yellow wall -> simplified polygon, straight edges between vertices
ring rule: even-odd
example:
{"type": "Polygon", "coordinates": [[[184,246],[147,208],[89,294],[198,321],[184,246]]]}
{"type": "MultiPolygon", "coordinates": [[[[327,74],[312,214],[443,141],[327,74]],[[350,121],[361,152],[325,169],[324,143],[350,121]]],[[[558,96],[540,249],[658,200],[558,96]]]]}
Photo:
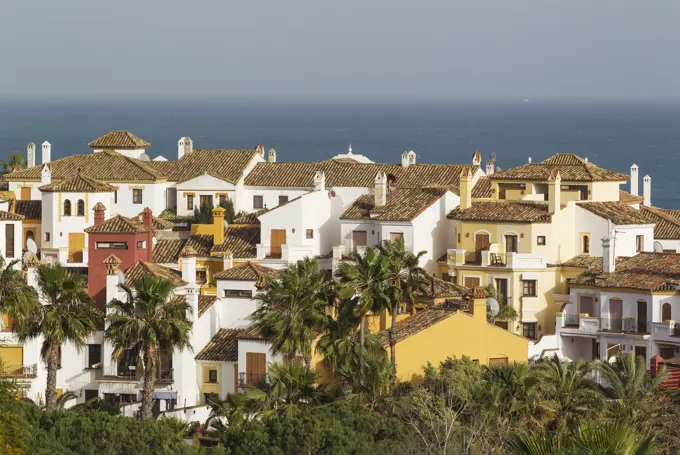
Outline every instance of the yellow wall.
{"type": "Polygon", "coordinates": [[[201,364],[201,373],[202,377],[201,381],[201,402],[203,402],[203,398],[205,393],[211,393],[220,394],[220,383],[221,379],[220,364],[201,364]],[[217,370],[217,383],[209,383],[209,370],[217,370]]]}

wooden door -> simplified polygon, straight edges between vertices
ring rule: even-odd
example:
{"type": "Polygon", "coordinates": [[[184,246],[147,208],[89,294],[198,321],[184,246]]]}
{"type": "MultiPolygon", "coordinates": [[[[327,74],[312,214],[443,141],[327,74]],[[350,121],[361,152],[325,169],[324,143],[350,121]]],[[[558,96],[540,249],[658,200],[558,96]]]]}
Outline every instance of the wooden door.
{"type": "Polygon", "coordinates": [[[11,223],[7,223],[5,229],[5,258],[10,259],[15,258],[15,250],[14,246],[15,238],[15,225],[11,223]]]}
{"type": "Polygon", "coordinates": [[[85,233],[69,233],[69,252],[68,261],[78,263],[83,262],[83,252],[85,244],[85,233]]]}
{"type": "Polygon", "coordinates": [[[31,188],[27,187],[21,187],[20,199],[23,200],[30,200],[31,198],[31,188]]]}
{"type": "Polygon", "coordinates": [[[506,248],[506,253],[510,252],[515,253],[517,253],[517,236],[515,235],[507,235],[505,236],[506,248]]]}
{"type": "Polygon", "coordinates": [[[256,384],[264,378],[266,373],[266,353],[252,353],[248,352],[246,355],[246,384],[253,385],[251,384],[256,384]]]}
{"type": "Polygon", "coordinates": [[[647,301],[637,301],[637,332],[644,333],[648,333],[647,326],[647,301]]]}
{"type": "Polygon", "coordinates": [[[488,251],[490,246],[490,239],[488,234],[486,233],[479,233],[475,235],[476,251],[488,251]]]}
{"type": "Polygon", "coordinates": [[[609,304],[610,330],[618,331],[622,331],[622,300],[618,299],[610,299],[609,304]]]}
{"type": "Polygon", "coordinates": [[[594,304],[593,306],[594,301],[592,296],[580,296],[579,298],[580,304],[579,313],[586,313],[591,317],[595,316],[594,309],[594,304]]]}
{"type": "Polygon", "coordinates": [[[354,230],[353,232],[352,230],[352,236],[354,249],[361,246],[366,246],[367,244],[367,231],[354,230]]]}
{"type": "Polygon", "coordinates": [[[481,283],[479,282],[481,281],[480,277],[465,277],[464,280],[464,286],[471,289],[477,287],[479,287],[481,283]]]}
{"type": "Polygon", "coordinates": [[[270,256],[276,258],[280,258],[282,254],[282,250],[281,245],[286,244],[286,229],[272,229],[270,235],[270,256]]]}

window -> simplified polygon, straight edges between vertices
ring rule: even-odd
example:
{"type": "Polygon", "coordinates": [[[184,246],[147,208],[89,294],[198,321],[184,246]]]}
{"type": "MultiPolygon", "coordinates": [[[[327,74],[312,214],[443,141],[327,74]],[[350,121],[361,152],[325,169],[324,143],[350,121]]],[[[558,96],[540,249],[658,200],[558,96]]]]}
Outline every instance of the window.
{"type": "Polygon", "coordinates": [[[584,254],[588,254],[590,253],[589,242],[589,235],[584,235],[582,238],[582,253],[584,254]]]}
{"type": "Polygon", "coordinates": [[[659,350],[659,355],[665,360],[673,358],[675,353],[675,348],[669,346],[667,347],[660,347],[659,350]]]}
{"type": "Polygon", "coordinates": [[[200,195],[199,198],[200,206],[207,206],[212,207],[213,203],[212,200],[212,196],[208,195],[200,195]]]}
{"type": "Polygon", "coordinates": [[[128,249],[128,243],[126,242],[96,242],[96,249],[128,249]]]}
{"type": "Polygon", "coordinates": [[[217,370],[215,369],[210,369],[208,372],[208,382],[211,383],[217,383],[217,370]]]}
{"type": "Polygon", "coordinates": [[[145,248],[145,241],[137,241],[137,248],[145,248]]]}
{"type": "Polygon", "coordinates": [[[101,358],[101,344],[88,344],[88,368],[95,368],[95,365],[100,364],[102,359],[101,358]]]}
{"type": "Polygon", "coordinates": [[[14,258],[15,256],[14,240],[15,230],[15,225],[11,223],[7,223],[5,229],[5,253],[6,258],[14,258]]]}
{"type": "Polygon", "coordinates": [[[94,399],[99,397],[99,394],[98,389],[86,389],[84,390],[85,394],[85,401],[87,402],[94,399]]]}
{"type": "Polygon", "coordinates": [[[212,401],[213,400],[219,399],[219,394],[215,393],[203,393],[204,403],[208,403],[212,401]]]}
{"type": "Polygon", "coordinates": [[[662,306],[662,321],[665,322],[672,320],[671,306],[670,303],[664,303],[662,306]]]}
{"type": "Polygon", "coordinates": [[[118,191],[116,191],[118,190],[114,191],[114,203],[118,204],[118,191]]]}
{"type": "Polygon", "coordinates": [[[252,290],[237,290],[225,289],[224,292],[224,297],[250,298],[252,298],[252,290]]]}
{"type": "Polygon", "coordinates": [[[77,216],[84,216],[85,214],[85,204],[83,200],[78,200],[77,203],[77,216]]]}
{"type": "Polygon", "coordinates": [[[224,194],[220,194],[218,197],[218,205],[221,206],[226,202],[227,197],[228,196],[224,194]]]}
{"type": "MultiPolygon", "coordinates": [[[[640,346],[635,346],[635,357],[643,357],[645,360],[646,358],[646,347],[640,346]]],[[[646,359],[645,362],[646,364],[646,359]]]]}
{"type": "Polygon", "coordinates": [[[194,208],[194,195],[188,194],[190,195],[186,195],[187,207],[186,205],[187,210],[193,210],[194,208]]]}
{"type": "Polygon", "coordinates": [[[50,241],[50,234],[49,232],[45,232],[45,241],[48,242],[50,241]]]}
{"type": "Polygon", "coordinates": [[[282,205],[288,202],[289,198],[287,195],[279,195],[278,198],[278,204],[281,205],[282,205]]]}
{"type": "Polygon", "coordinates": [[[143,203],[142,194],[142,189],[133,189],[132,192],[132,199],[133,204],[141,204],[143,203]]]}
{"type": "Polygon", "coordinates": [[[524,337],[529,339],[534,340],[536,339],[536,323],[523,323],[523,335],[524,337]]]}
{"type": "Polygon", "coordinates": [[[255,195],[257,196],[253,196],[253,208],[256,209],[262,209],[264,205],[263,200],[263,196],[261,195],[255,195]]]}
{"type": "Polygon", "coordinates": [[[203,270],[201,271],[197,271],[196,274],[196,283],[199,284],[205,284],[207,281],[207,271],[203,270]]]}
{"type": "Polygon", "coordinates": [[[546,237],[544,236],[537,236],[537,245],[546,245],[546,237]]]}
{"type": "Polygon", "coordinates": [[[534,297],[537,295],[536,292],[536,280],[523,280],[523,296],[534,297]]]}
{"type": "Polygon", "coordinates": [[[644,236],[642,235],[637,235],[636,238],[636,252],[640,252],[643,251],[644,247],[644,236]]]}
{"type": "Polygon", "coordinates": [[[506,253],[517,253],[517,246],[518,242],[517,239],[517,235],[506,235],[505,237],[506,249],[506,253]]]}
{"type": "Polygon", "coordinates": [[[63,206],[63,216],[71,216],[71,201],[67,199],[67,200],[64,201],[63,206]]]}
{"type": "Polygon", "coordinates": [[[391,241],[395,241],[399,239],[402,239],[403,241],[403,233],[401,232],[390,232],[390,239],[391,241]]]}
{"type": "Polygon", "coordinates": [[[461,240],[461,235],[459,232],[457,235],[457,243],[460,244],[461,240]]]}
{"type": "Polygon", "coordinates": [[[313,229],[306,229],[306,238],[309,239],[313,239],[314,236],[313,233],[314,232],[313,229]]]}

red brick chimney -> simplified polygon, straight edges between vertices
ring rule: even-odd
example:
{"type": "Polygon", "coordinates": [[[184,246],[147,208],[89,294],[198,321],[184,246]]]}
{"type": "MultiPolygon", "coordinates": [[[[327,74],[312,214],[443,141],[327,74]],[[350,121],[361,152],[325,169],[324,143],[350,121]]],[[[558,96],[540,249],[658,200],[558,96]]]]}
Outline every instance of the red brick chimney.
{"type": "Polygon", "coordinates": [[[94,207],[93,209],[94,213],[94,225],[98,225],[104,223],[105,219],[105,213],[106,207],[100,202],[98,202],[94,207]]]}
{"type": "Polygon", "coordinates": [[[148,207],[144,209],[142,217],[144,226],[148,229],[147,238],[147,257],[146,261],[150,262],[152,261],[153,239],[153,227],[152,210],[148,207]]]}

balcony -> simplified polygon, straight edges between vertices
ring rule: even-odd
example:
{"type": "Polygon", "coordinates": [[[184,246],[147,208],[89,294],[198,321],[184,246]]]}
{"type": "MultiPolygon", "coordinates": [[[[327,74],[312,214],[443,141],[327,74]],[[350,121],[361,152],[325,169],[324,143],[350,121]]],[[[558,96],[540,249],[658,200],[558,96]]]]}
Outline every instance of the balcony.
{"type": "Polygon", "coordinates": [[[34,379],[37,375],[38,366],[37,363],[30,365],[12,365],[10,364],[2,365],[0,369],[0,377],[8,379],[34,379]]]}
{"type": "Polygon", "coordinates": [[[244,388],[250,386],[254,386],[258,384],[267,379],[267,375],[263,372],[253,373],[239,372],[239,388],[244,388]]]}
{"type": "Polygon", "coordinates": [[[604,318],[588,316],[584,314],[579,315],[573,314],[564,314],[562,317],[562,327],[566,329],[576,330],[580,332],[589,333],[601,332],[616,333],[639,335],[647,335],[651,333],[653,324],[638,319],[634,317],[628,317],[616,318],[608,317],[604,318]]]}
{"type": "Polygon", "coordinates": [[[542,269],[547,267],[547,261],[543,255],[530,253],[513,253],[515,252],[499,253],[485,250],[483,251],[468,251],[461,249],[450,249],[447,253],[447,265],[451,266],[474,265],[484,267],[500,267],[530,269],[542,269]]]}
{"type": "MultiPolygon", "coordinates": [[[[99,369],[97,380],[100,381],[123,382],[137,382],[143,380],[143,370],[137,370],[135,366],[113,365],[108,365],[99,369]]],[[[156,375],[156,383],[174,383],[174,370],[166,368],[158,368],[156,375]]]]}
{"type": "Polygon", "coordinates": [[[655,341],[663,341],[676,343],[680,343],[680,324],[676,323],[672,320],[670,321],[658,322],[652,323],[652,336],[655,341]]]}

